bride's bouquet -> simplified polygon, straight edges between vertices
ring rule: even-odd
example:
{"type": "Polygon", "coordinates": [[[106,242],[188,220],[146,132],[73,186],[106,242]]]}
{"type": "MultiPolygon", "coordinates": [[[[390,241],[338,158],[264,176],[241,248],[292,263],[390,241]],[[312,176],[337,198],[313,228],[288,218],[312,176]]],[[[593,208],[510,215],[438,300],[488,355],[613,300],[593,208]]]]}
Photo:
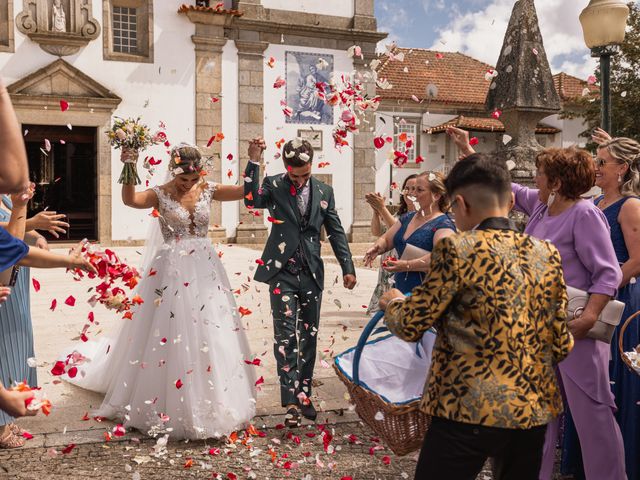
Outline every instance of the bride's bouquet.
{"type": "Polygon", "coordinates": [[[111,128],[106,132],[110,145],[117,149],[121,149],[121,160],[124,164],[123,169],[118,182],[121,184],[132,185],[137,185],[141,183],[140,179],[137,172],[137,163],[140,151],[144,150],[150,146],[162,143],[166,140],[166,135],[160,131],[152,134],[148,126],[140,122],[140,116],[136,119],[131,118],[125,119],[119,117],[115,117],[116,119],[111,128]]]}

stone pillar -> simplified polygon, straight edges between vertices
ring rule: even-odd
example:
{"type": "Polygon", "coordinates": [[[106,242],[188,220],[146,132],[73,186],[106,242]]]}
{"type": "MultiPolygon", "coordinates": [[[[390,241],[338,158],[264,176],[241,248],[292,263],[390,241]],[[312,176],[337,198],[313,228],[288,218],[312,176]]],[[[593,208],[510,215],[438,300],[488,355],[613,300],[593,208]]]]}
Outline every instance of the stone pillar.
{"type": "MultiPolygon", "coordinates": [[[[264,114],[263,110],[264,100],[264,59],[263,54],[269,44],[265,42],[248,40],[235,40],[238,51],[238,73],[239,85],[238,104],[239,122],[239,141],[240,173],[244,172],[248,160],[247,149],[249,141],[259,136],[264,136],[264,114]]],[[[240,202],[240,223],[237,229],[236,241],[239,243],[260,244],[265,242],[268,234],[262,216],[256,217],[249,213],[242,202],[240,202]]]]}
{"type": "MultiPolygon", "coordinates": [[[[350,235],[350,241],[356,243],[367,243],[373,240],[370,227],[371,223],[372,211],[365,201],[365,193],[375,192],[375,157],[373,143],[374,133],[370,127],[375,125],[375,112],[369,111],[365,116],[361,117],[360,132],[354,136],[354,164],[353,187],[353,222],[350,235]]],[[[376,85],[366,74],[369,68],[365,66],[370,59],[374,58],[374,49],[370,52],[365,52],[365,62],[359,58],[354,58],[354,68],[357,75],[361,75],[365,93],[370,99],[376,96],[376,85]]]]}
{"type": "MultiPolygon", "coordinates": [[[[222,180],[221,163],[221,146],[220,142],[214,142],[209,148],[205,147],[211,137],[222,130],[222,102],[212,102],[211,97],[220,95],[222,88],[222,51],[227,39],[219,37],[204,35],[196,30],[196,34],[192,38],[195,48],[195,63],[196,77],[195,81],[196,109],[196,144],[201,148],[203,155],[214,155],[214,161],[207,178],[219,184],[222,180]]],[[[217,242],[226,241],[226,230],[221,226],[222,220],[222,211],[220,202],[212,202],[211,215],[210,237],[217,242]]]]}
{"type": "Polygon", "coordinates": [[[354,11],[353,28],[357,30],[377,31],[377,23],[375,15],[374,0],[354,0],[354,11]]]}

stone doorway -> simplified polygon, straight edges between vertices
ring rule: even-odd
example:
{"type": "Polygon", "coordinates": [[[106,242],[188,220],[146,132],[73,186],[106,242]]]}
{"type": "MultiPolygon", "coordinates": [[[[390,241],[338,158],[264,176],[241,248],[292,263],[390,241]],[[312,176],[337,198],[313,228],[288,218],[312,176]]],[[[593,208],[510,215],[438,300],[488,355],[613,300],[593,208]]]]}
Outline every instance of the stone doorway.
{"type": "Polygon", "coordinates": [[[30,177],[37,186],[36,193],[29,206],[29,216],[45,209],[66,214],[71,225],[66,235],[56,239],[48,233],[42,232],[49,241],[76,241],[84,239],[98,240],[97,177],[97,129],[89,127],[75,127],[71,130],[64,126],[36,125],[23,124],[24,138],[29,163],[30,177]]]}

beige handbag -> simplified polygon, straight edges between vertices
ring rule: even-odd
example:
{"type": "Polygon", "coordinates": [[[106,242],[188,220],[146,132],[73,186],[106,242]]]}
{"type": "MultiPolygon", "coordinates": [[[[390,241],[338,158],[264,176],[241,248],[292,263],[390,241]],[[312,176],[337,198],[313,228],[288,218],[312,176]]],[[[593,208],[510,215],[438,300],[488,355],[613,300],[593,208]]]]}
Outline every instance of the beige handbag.
{"type": "MultiPolygon", "coordinates": [[[[590,331],[588,332],[587,337],[607,343],[610,343],[615,329],[619,324],[621,320],[625,306],[625,304],[617,300],[610,300],[602,311],[598,319],[590,331]]],[[[567,308],[567,321],[571,321],[582,313],[589,299],[589,293],[569,286],[567,286],[568,305],[567,308]]]]}

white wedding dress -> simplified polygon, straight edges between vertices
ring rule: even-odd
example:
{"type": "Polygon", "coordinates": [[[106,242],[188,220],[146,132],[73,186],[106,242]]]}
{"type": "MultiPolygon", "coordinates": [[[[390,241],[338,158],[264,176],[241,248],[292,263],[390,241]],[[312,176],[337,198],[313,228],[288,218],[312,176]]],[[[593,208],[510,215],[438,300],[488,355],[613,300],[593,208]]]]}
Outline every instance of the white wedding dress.
{"type": "Polygon", "coordinates": [[[65,374],[65,380],[78,386],[106,394],[101,407],[91,414],[124,421],[124,425],[152,435],[168,432],[173,439],[200,439],[223,436],[247,425],[254,416],[256,401],[254,367],[245,363],[251,356],[225,269],[207,236],[211,203],[215,185],[208,183],[196,205],[193,215],[158,187],[153,188],[158,197],[162,245],[149,257],[136,292],[145,302],[133,308],[133,320],[125,320],[116,338],[74,345],[74,349],[91,360],[79,366],[77,376],[71,380],[65,374]]]}

